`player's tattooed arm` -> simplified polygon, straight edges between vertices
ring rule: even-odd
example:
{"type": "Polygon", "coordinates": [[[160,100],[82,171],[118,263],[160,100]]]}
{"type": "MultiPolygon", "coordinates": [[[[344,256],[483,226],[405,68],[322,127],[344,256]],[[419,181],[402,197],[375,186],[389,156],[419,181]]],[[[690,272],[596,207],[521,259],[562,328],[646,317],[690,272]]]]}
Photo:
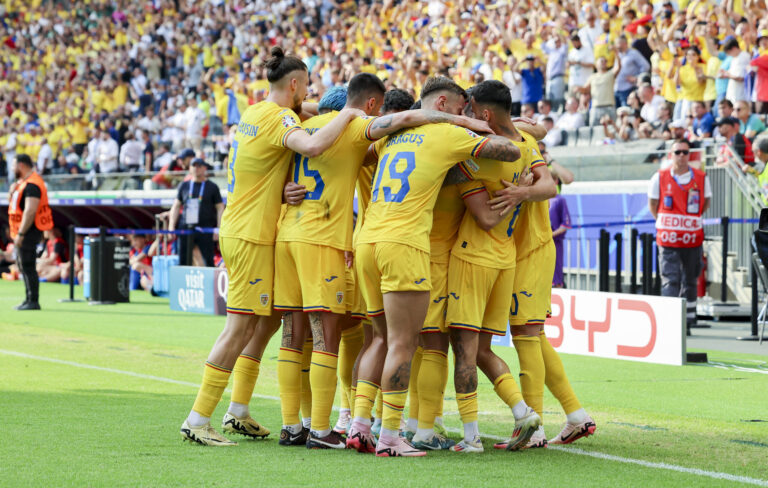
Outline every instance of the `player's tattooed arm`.
{"type": "Polygon", "coordinates": [[[471,180],[465,173],[459,169],[458,165],[454,165],[448,172],[445,178],[442,186],[447,186],[454,185],[466,182],[471,180]]]}
{"type": "Polygon", "coordinates": [[[406,111],[379,117],[371,123],[368,132],[368,136],[373,139],[378,139],[403,129],[416,127],[427,124],[434,123],[449,123],[467,128],[476,132],[487,133],[493,133],[486,122],[472,118],[433,110],[423,110],[419,109],[406,111]]]}
{"type": "Polygon", "coordinates": [[[519,148],[506,138],[501,136],[492,135],[488,136],[488,140],[479,150],[476,154],[478,157],[510,162],[516,161],[521,155],[519,148]]]}

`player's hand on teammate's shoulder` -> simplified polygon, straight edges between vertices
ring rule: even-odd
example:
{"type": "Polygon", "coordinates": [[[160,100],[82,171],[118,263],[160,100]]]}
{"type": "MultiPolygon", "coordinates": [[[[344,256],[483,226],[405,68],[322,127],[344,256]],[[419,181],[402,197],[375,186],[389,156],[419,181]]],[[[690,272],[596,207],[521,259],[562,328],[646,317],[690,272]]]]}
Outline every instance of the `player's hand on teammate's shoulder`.
{"type": "Polygon", "coordinates": [[[304,199],[307,192],[305,185],[300,185],[292,181],[288,181],[284,187],[284,191],[283,193],[285,202],[290,205],[299,205],[304,199]]]}
{"type": "Polygon", "coordinates": [[[464,127],[477,133],[488,134],[495,134],[486,121],[480,120],[470,117],[461,115],[457,117],[456,125],[464,127]]]}

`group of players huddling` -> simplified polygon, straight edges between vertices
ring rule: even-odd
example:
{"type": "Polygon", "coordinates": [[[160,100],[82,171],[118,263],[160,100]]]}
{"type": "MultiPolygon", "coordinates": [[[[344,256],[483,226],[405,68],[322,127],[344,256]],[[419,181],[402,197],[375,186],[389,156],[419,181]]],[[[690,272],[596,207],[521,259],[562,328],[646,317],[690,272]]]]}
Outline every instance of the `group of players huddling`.
{"type": "Polygon", "coordinates": [[[541,421],[544,383],[560,402],[568,418],[563,430],[548,443],[565,444],[595,432],[595,423],[579,405],[559,358],[542,331],[549,310],[555,255],[546,202],[558,191],[537,146],[546,131],[529,120],[510,119],[511,98],[508,88],[500,82],[485,81],[466,91],[446,77],[430,77],[420,93],[420,108],[408,110],[414,101],[405,91],[387,89],[374,74],[358,73],[345,88],[331,88],[316,107],[304,104],[309,76],[303,61],[275,47],[268,63],[269,98],[248,108],[241,118],[228,160],[227,203],[220,231],[221,250],[229,273],[226,325],[209,355],[197,399],[181,429],[182,438],[206,445],[235,445],[212,427],[209,421],[232,375],[232,401],[222,423],[223,432],[263,438],[270,432],[251,417],[248,409],[265,347],[282,322],[283,333],[277,368],[283,423],[279,444],[338,449],[349,448],[382,456],[424,456],[427,450],[449,449],[455,452],[483,452],[478,426],[477,367],[492,381],[497,394],[510,407],[516,423],[509,440],[493,447],[514,450],[548,445],[541,421]],[[464,439],[457,443],[447,438],[442,423],[443,398],[447,381],[449,344],[455,357],[454,383],[458,408],[464,427],[464,439]],[[493,335],[504,335],[509,324],[519,358],[522,393],[506,363],[490,349],[493,335]],[[342,386],[342,413],[334,430],[330,423],[338,376],[342,386]],[[371,422],[377,395],[381,405],[380,426],[371,422]],[[409,418],[401,429],[405,398],[409,398],[409,418]],[[353,205],[355,188],[359,204],[355,223],[353,205]]]}

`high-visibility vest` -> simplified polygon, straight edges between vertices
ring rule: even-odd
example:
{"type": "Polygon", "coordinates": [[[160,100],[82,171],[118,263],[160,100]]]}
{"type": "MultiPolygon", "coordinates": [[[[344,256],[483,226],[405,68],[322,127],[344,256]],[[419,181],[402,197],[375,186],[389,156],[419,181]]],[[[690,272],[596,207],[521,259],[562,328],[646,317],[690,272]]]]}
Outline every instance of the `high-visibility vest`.
{"type": "Polygon", "coordinates": [[[657,235],[656,236],[657,244],[664,247],[685,248],[697,247],[702,245],[704,238],[701,214],[703,210],[705,181],[705,172],[691,168],[689,170],[692,176],[687,184],[681,185],[672,173],[672,168],[659,171],[659,199],[658,216],[656,222],[657,235]]]}
{"type": "Polygon", "coordinates": [[[32,172],[28,177],[17,184],[11,196],[8,207],[9,221],[9,225],[11,237],[15,239],[19,232],[23,215],[23,211],[20,206],[22,196],[27,185],[31,183],[37,185],[40,189],[41,193],[40,202],[36,212],[34,224],[36,228],[42,231],[53,229],[53,220],[51,210],[49,205],[46,186],[41,176],[36,172],[32,172]]]}

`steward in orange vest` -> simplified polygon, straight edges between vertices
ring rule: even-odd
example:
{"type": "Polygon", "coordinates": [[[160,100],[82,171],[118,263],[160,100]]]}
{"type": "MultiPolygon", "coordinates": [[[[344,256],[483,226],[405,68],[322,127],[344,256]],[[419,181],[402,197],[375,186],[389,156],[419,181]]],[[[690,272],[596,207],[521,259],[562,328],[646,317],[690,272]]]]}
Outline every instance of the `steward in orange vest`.
{"type": "Polygon", "coordinates": [[[16,181],[9,190],[9,224],[11,236],[14,240],[14,248],[19,269],[24,277],[26,289],[26,300],[20,305],[15,308],[18,310],[39,310],[39,281],[36,269],[36,247],[42,237],[43,231],[53,229],[53,220],[51,210],[49,206],[46,186],[40,175],[35,172],[31,158],[25,154],[17,154],[13,169],[16,177],[16,181]]]}

